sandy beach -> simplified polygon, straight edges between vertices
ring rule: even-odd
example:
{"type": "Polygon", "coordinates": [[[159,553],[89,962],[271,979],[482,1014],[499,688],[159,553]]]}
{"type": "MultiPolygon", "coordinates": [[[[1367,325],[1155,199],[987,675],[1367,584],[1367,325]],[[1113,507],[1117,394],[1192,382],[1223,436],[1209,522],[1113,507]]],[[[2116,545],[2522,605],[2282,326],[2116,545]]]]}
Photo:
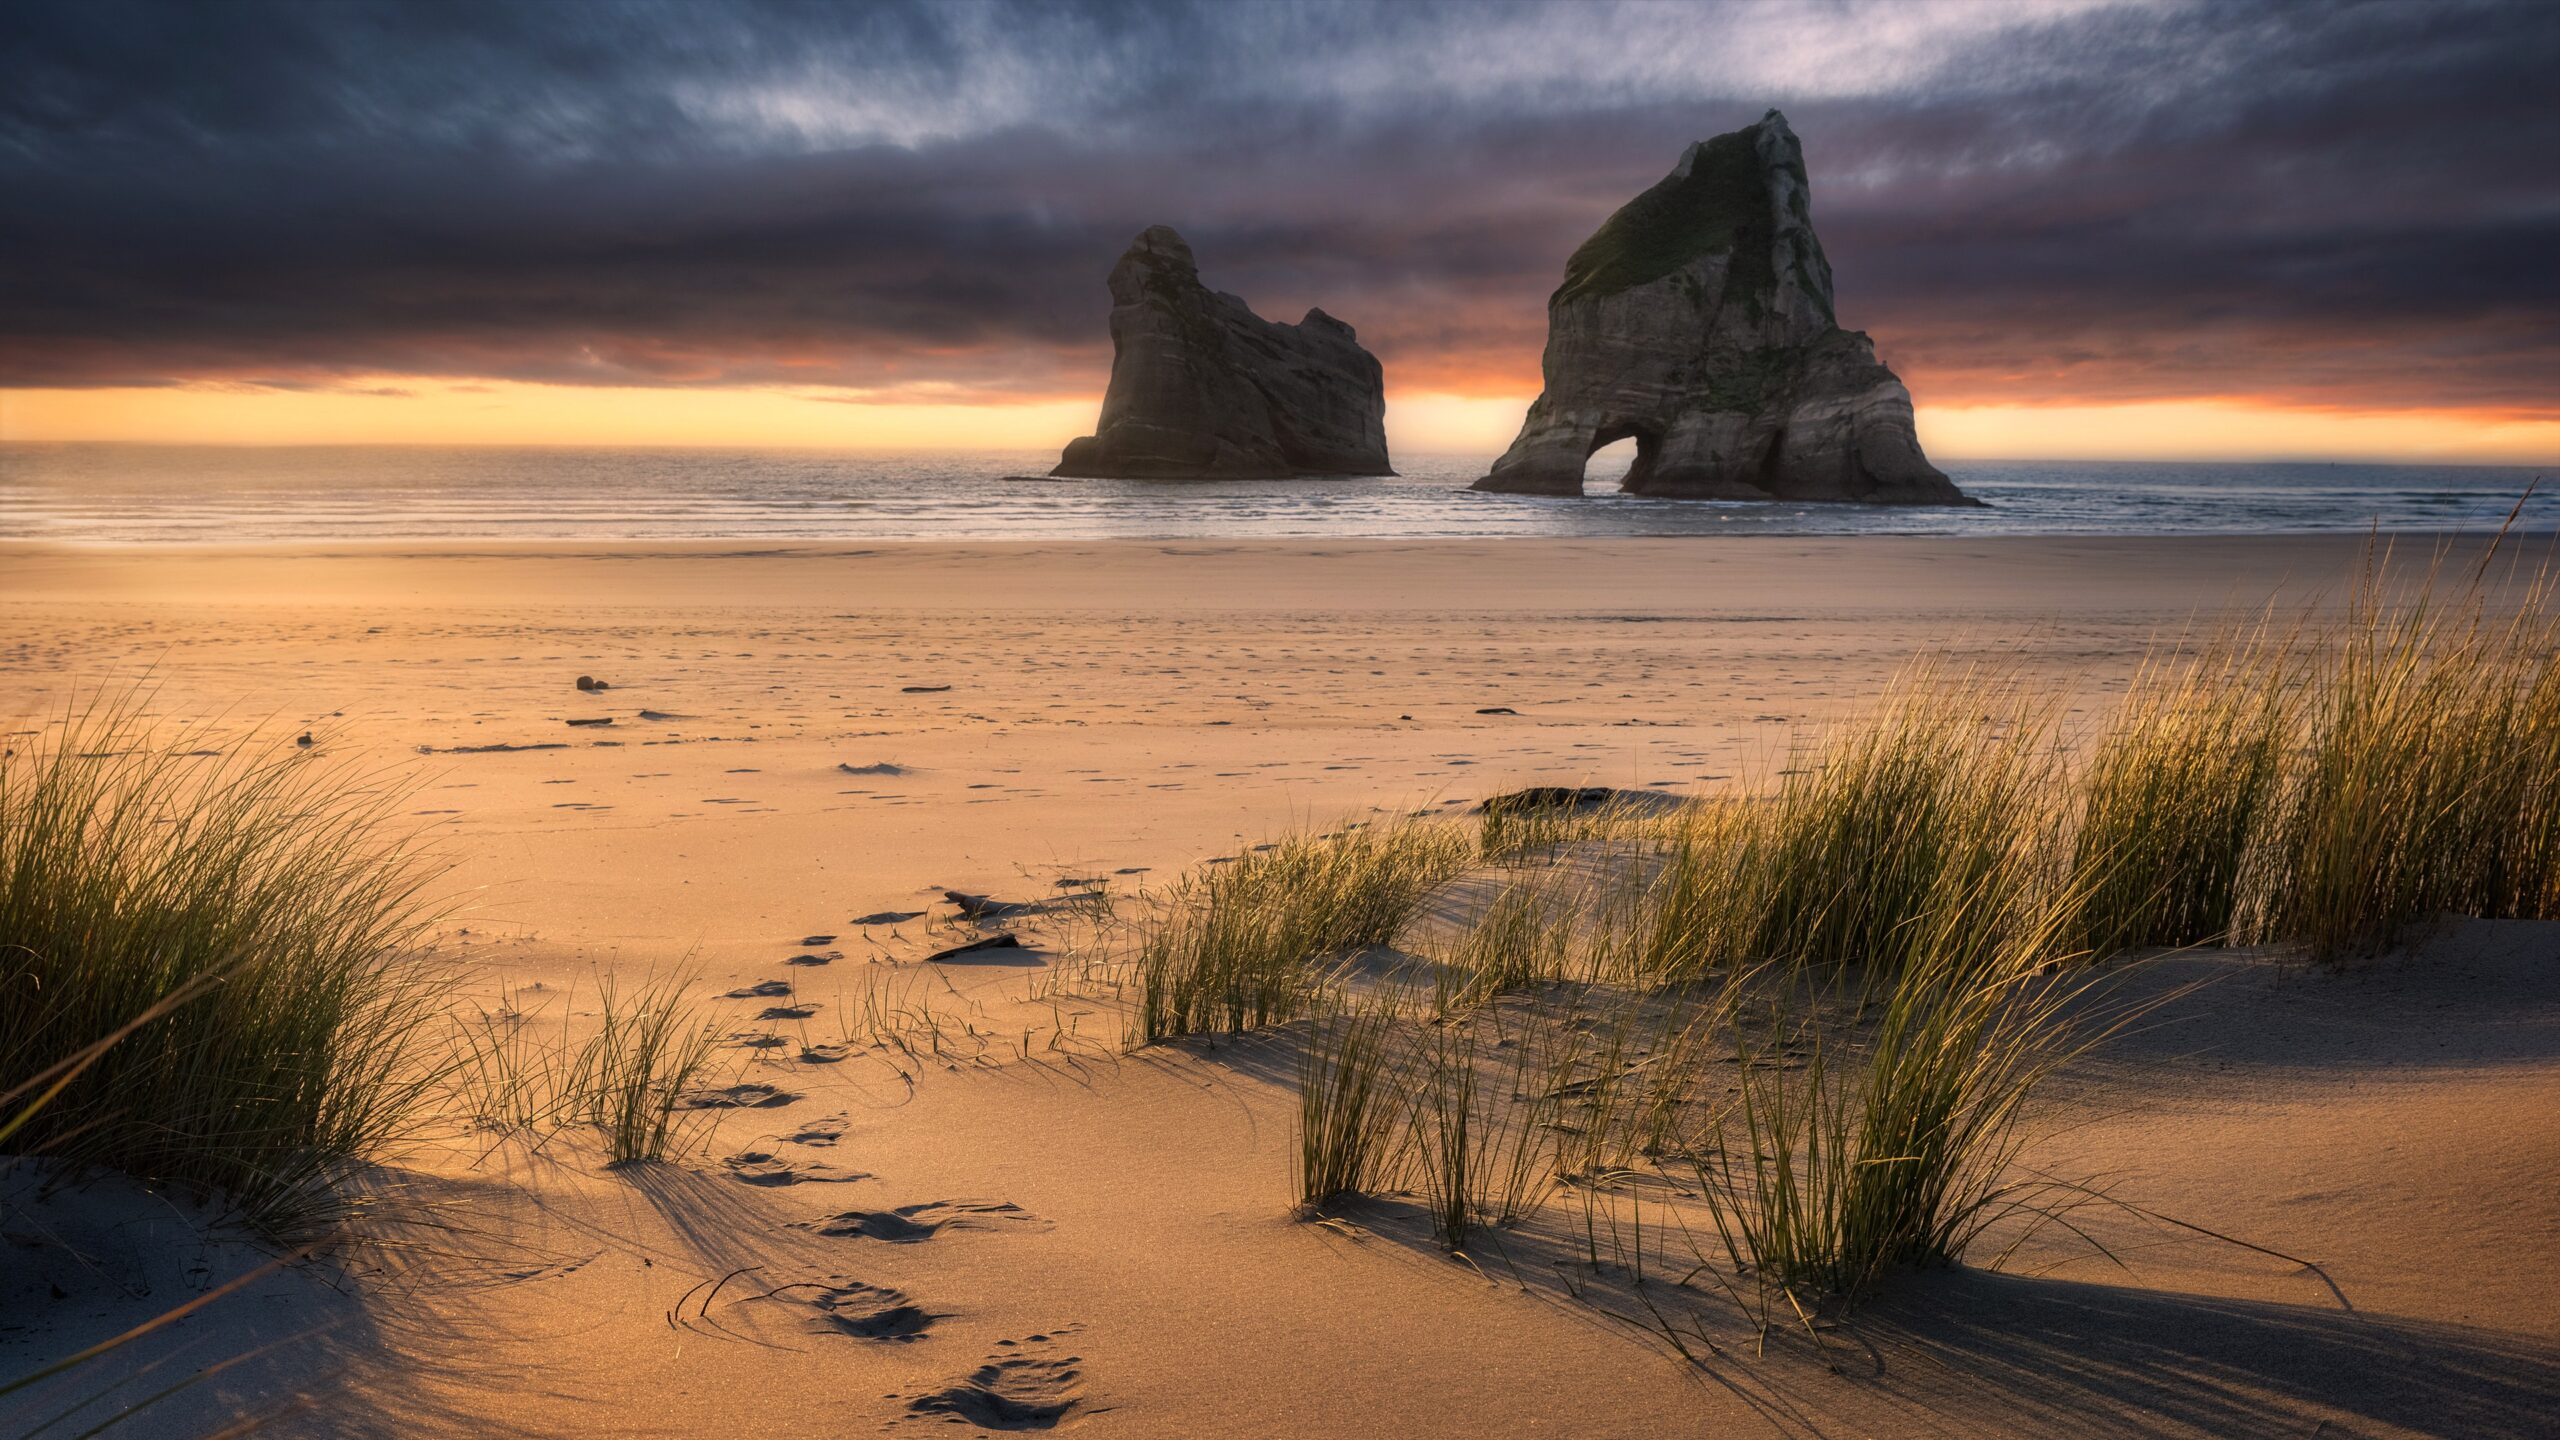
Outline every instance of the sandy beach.
{"type": "MultiPolygon", "coordinates": [[[[275,1434],[787,1434],[1077,1427],[1101,1436],[2528,1435],[2560,1413],[2560,1147],[2560,942],[2552,925],[2464,923],[2408,956],[2339,973],[2250,952],[2205,952],[2142,971],[2166,1006],[2066,1074],[2036,1116],[2032,1159],[2142,1207],[2087,1217],[2115,1257],[2041,1239],[2004,1271],[1908,1276],[1843,1331],[1760,1342],[1726,1321],[1718,1351],[1686,1359],[1577,1285],[1562,1237],[1530,1226],[1494,1262],[1452,1261],[1391,1214],[1317,1226],[1290,1216],[1291,1063],[1273,1041],[1125,1049],[1115,1000],[1080,983],[1104,939],[1070,907],[1025,920],[1028,948],[920,962],[954,935],[945,887],[1037,902],[1096,879],[1133,898],[1290,829],[1463,806],[1519,784],[1594,784],[1698,795],[1784,767],[1786,738],[1873,697],[1921,650],[2004,664],[2096,704],[2160,637],[2350,589],[2364,551],[2350,539],[1858,540],[1608,542],[192,548],[0,550],[0,708],[27,739],[75,695],[144,678],[157,716],[245,724],[414,786],[403,807],[450,859],[457,1003],[584,1025],[598,978],[694,969],[700,994],[735,1015],[734,1079],[789,1098],[716,1116],[680,1164],[608,1172],[569,1135],[537,1147],[447,1130],[388,1171],[376,1246],[275,1275],[145,1343],[172,1372],[255,1351],[134,1432],[200,1434],[208,1417],[300,1399],[275,1434]]],[[[199,1238],[180,1209],[92,1198],[55,1214],[76,1242],[12,1281],[0,1369],[16,1370],[259,1263],[254,1246],[199,1238]]]]}
{"type": "Polygon", "coordinates": [[[399,766],[418,784],[416,811],[455,853],[476,931],[570,948],[748,964],[770,942],[939,894],[1135,869],[1156,879],[1284,829],[1396,808],[1460,805],[1523,783],[1601,784],[1696,793],[1782,764],[1788,735],[1872,698],[1920,652],[2018,660],[2032,677],[2103,696],[2154,643],[2287,598],[2345,597],[2366,553],[2361,539],[1938,539],[892,545],[863,548],[597,545],[0,549],[0,713],[38,719],[74,688],[149,678],[168,717],[264,720],[314,736],[323,751],[399,766]]]}

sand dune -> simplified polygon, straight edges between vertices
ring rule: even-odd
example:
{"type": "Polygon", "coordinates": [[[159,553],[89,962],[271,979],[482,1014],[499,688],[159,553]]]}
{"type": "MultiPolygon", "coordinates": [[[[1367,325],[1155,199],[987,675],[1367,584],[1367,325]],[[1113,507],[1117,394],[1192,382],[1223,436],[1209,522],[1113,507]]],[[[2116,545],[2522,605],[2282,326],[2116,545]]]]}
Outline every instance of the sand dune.
{"type": "MultiPolygon", "coordinates": [[[[2126,1202],[2082,1213],[2113,1259],[2048,1233],[2004,1269],[1906,1276],[1844,1330],[1757,1342],[1736,1317],[1706,1320],[1718,1350],[1686,1362],[1572,1273],[1561,1215],[1505,1238],[1502,1264],[1448,1260],[1408,1204],[1381,1201],[1321,1227],[1288,1216],[1294,1060],[1283,1036],[1123,1052],[1109,1003],[1076,984],[1095,937],[1076,893],[1157,885],[1293,826],[1457,807],[1518,784],[1603,784],[1689,795],[1783,763],[1782,737],[1871,696],[1924,646],[2007,659],[2093,703],[2116,688],[2152,638],[2269,600],[2344,591],[2358,547],[2338,540],[1865,540],[1599,543],[918,546],[730,552],[714,546],[0,552],[0,710],[34,731],[74,684],[149,674],[162,715],[268,717],[329,755],[403,765],[468,902],[446,930],[469,1000],[575,1030],[591,1023],[595,977],[693,964],[727,1038],[686,1163],[611,1172],[575,1133],[538,1146],[450,1129],[385,1171],[372,1249],[271,1273],[135,1350],[167,1377],[247,1354],[129,1433],[201,1434],[208,1416],[280,1406],[274,1434],[933,1434],[1063,1429],[1131,1436],[2535,1435],[2560,1411],[2560,926],[2458,923],[2417,953],[2334,972],[2255,953],[2180,955],[2127,970],[2121,984],[2168,1000],[2048,1091],[2031,1158],[2126,1202]],[[1017,902],[1018,949],[924,959],[969,936],[944,890],[1017,902]]],[[[96,1338],[262,1262],[169,1201],[106,1182],[37,1199],[20,1169],[24,1214],[0,1315],[0,1375],[96,1338]]],[[[84,1398],[61,1384],[0,1403],[11,1434],[84,1398]]]]}

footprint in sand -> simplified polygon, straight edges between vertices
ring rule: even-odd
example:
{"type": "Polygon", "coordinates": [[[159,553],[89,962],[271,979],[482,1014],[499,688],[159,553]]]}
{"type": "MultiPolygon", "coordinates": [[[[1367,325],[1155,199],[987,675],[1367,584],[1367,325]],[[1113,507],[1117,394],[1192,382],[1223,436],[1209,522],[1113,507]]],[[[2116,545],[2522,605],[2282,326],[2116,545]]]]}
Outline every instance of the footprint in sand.
{"type": "Polygon", "coordinates": [[[828,1147],[839,1143],[848,1128],[847,1121],[830,1119],[811,1122],[794,1133],[780,1137],[787,1143],[816,1147],[828,1147]]]}
{"type": "Polygon", "coordinates": [[[701,1312],[670,1316],[688,1329],[705,1320],[715,1333],[779,1339],[769,1328],[775,1322],[797,1326],[806,1332],[842,1335],[862,1340],[903,1343],[923,1339],[942,1315],[926,1311],[900,1290],[868,1284],[838,1274],[733,1299],[715,1319],[709,1308],[720,1287],[712,1287],[701,1312]]]}
{"type": "Polygon", "coordinates": [[[1049,1229],[1049,1222],[1009,1202],[977,1200],[955,1200],[914,1204],[884,1211],[850,1211],[798,1226],[828,1237],[873,1239],[900,1244],[924,1242],[945,1230],[993,1230],[1017,1226],[1039,1230],[1049,1229]]]}
{"type": "Polygon", "coordinates": [[[738,999],[783,997],[792,994],[793,988],[787,981],[768,979],[724,993],[724,998],[734,998],[738,999]]]}
{"type": "Polygon", "coordinates": [[[1081,1356],[1061,1353],[1059,1341],[1076,1327],[997,1343],[995,1352],[974,1372],[934,1391],[907,1399],[910,1417],[936,1416],[988,1430],[1021,1431],[1054,1429],[1085,1401],[1081,1356]]]}
{"type": "Polygon", "coordinates": [[[803,953],[791,957],[782,963],[797,967],[812,967],[830,965],[837,956],[832,953],[803,953]]]}
{"type": "Polygon", "coordinates": [[[840,1063],[852,1054],[850,1045],[829,1043],[805,1046],[797,1057],[799,1063],[815,1065],[840,1063]]]}
{"type": "Polygon", "coordinates": [[[904,1292],[838,1277],[827,1282],[777,1291],[771,1298],[805,1304],[813,1313],[809,1327],[817,1332],[843,1334],[859,1339],[905,1343],[925,1338],[938,1316],[914,1304],[904,1292]]]}
{"type": "Polygon", "coordinates": [[[756,1018],[763,1021],[800,1020],[810,1018],[819,1007],[813,1004],[766,1007],[756,1018]]]}
{"type": "Polygon", "coordinates": [[[822,1162],[794,1162],[763,1151],[745,1151],[725,1158],[722,1162],[733,1178],[743,1183],[763,1187],[779,1187],[805,1183],[849,1183],[873,1178],[869,1173],[840,1169],[822,1162]]]}
{"type": "Polygon", "coordinates": [[[689,1091],[678,1098],[677,1108],[690,1110],[776,1108],[797,1102],[802,1096],[763,1083],[749,1082],[720,1088],[689,1091]]]}

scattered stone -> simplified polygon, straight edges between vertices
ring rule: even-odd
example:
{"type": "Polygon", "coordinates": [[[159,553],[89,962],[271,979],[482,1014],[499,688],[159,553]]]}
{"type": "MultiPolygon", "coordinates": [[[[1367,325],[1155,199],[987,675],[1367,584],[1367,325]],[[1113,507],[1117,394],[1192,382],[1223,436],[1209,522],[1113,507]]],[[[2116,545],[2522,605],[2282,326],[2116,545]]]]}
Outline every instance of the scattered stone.
{"type": "Polygon", "coordinates": [[[997,900],[991,897],[946,889],[944,893],[946,901],[958,907],[964,917],[974,920],[998,918],[1038,911],[1042,906],[1031,902],[1010,902],[997,900]]]}
{"type": "Polygon", "coordinates": [[[582,692],[593,693],[611,688],[609,684],[589,675],[580,675],[575,682],[576,689],[582,692]]]}
{"type": "Polygon", "coordinates": [[[1475,713],[1482,715],[1501,715],[1516,716],[1519,712],[1510,707],[1496,706],[1480,708],[1475,713]]]}
{"type": "Polygon", "coordinates": [[[1679,799],[1647,791],[1600,787],[1536,786],[1485,798],[1476,808],[1479,813],[1510,815],[1540,815],[1586,814],[1615,808],[1653,813],[1677,807],[1679,799]]]}
{"type": "Polygon", "coordinates": [[[1350,326],[1314,308],[1295,326],[1262,319],[1239,298],[1204,286],[1190,247],[1169,227],[1153,226],[1138,236],[1109,275],[1114,363],[1095,434],[1070,441],[1052,476],[1078,478],[1189,479],[1265,479],[1339,475],[1389,475],[1381,368],[1350,326]]]}
{"type": "Polygon", "coordinates": [[[940,685],[911,685],[902,687],[901,693],[914,694],[943,693],[953,689],[948,683],[940,685]]]}
{"type": "Polygon", "coordinates": [[[305,732],[298,736],[295,742],[298,748],[310,748],[315,744],[313,734],[305,732]]]}
{"type": "Polygon", "coordinates": [[[907,773],[903,768],[893,763],[884,762],[859,767],[840,761],[838,768],[843,774],[855,775],[898,776],[907,773]]]}
{"type": "Polygon", "coordinates": [[[949,947],[924,957],[926,963],[943,961],[974,952],[1002,949],[1022,949],[1022,942],[1015,934],[1004,932],[949,947]]]}
{"type": "Polygon", "coordinates": [[[565,721],[570,727],[600,727],[611,726],[614,722],[613,717],[596,717],[594,718],[572,718],[565,721]]]}
{"type": "Polygon", "coordinates": [[[451,747],[442,751],[426,746],[418,746],[420,753],[473,754],[558,750],[569,748],[565,742],[540,742],[527,744],[505,743],[451,747]]]}

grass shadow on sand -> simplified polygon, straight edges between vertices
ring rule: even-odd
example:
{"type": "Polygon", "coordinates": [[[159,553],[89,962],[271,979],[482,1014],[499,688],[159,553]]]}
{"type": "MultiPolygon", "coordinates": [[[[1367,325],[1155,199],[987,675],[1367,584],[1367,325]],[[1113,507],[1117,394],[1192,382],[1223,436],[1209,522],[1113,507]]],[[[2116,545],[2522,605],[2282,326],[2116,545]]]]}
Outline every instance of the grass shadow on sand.
{"type": "MultiPolygon", "coordinates": [[[[76,1368],[0,1400],[0,1435],[66,1437],[103,1431],[121,1440],[231,1433],[383,1440],[404,1436],[470,1434],[500,1440],[530,1432],[488,1413],[485,1396],[517,1381],[522,1369],[487,1360],[488,1331],[466,1302],[499,1281],[486,1258],[465,1252],[482,1237],[457,1237],[419,1223],[305,1259],[260,1243],[250,1234],[116,1175],[42,1191],[27,1161],[0,1171],[12,1187],[6,1284],[0,1295],[0,1378],[11,1378],[205,1294],[216,1296],[200,1314],[144,1335],[76,1368]]],[[[368,1170],[352,1184],[397,1184],[392,1173],[368,1170]]]]}
{"type": "Polygon", "coordinates": [[[1491,1284],[1667,1349],[1661,1322],[1668,1316],[1700,1381],[1744,1402],[1781,1434],[1820,1437],[1918,1433],[2148,1440],[2164,1436],[2417,1434],[2476,1437],[2543,1436],[2560,1408],[2560,1343],[2524,1335],[2404,1317],[1959,1269],[1896,1276],[1848,1321],[1821,1330],[1773,1329],[1762,1346],[1739,1311],[1702,1283],[1680,1286],[1679,1242],[1652,1251],[1639,1286],[1602,1221],[1598,1244],[1611,1258],[1595,1269],[1564,1200],[1529,1225],[1487,1235],[1458,1263],[1438,1247],[1419,1204],[1392,1197],[1351,1202],[1336,1212],[1363,1249],[1444,1271],[1453,1285],[1491,1284]]]}
{"type": "Polygon", "coordinates": [[[1858,1328],[1882,1358],[1890,1388],[1911,1404],[1944,1411],[1955,1424],[1980,1414],[1987,1391],[2016,1428],[2032,1433],[2114,1436],[2291,1434],[2396,1431],[2485,1437],[2545,1434],[2560,1405],[2560,1344],[2521,1335],[2407,1318],[1970,1271],[1911,1277],[1859,1316],[1858,1328]]]}

